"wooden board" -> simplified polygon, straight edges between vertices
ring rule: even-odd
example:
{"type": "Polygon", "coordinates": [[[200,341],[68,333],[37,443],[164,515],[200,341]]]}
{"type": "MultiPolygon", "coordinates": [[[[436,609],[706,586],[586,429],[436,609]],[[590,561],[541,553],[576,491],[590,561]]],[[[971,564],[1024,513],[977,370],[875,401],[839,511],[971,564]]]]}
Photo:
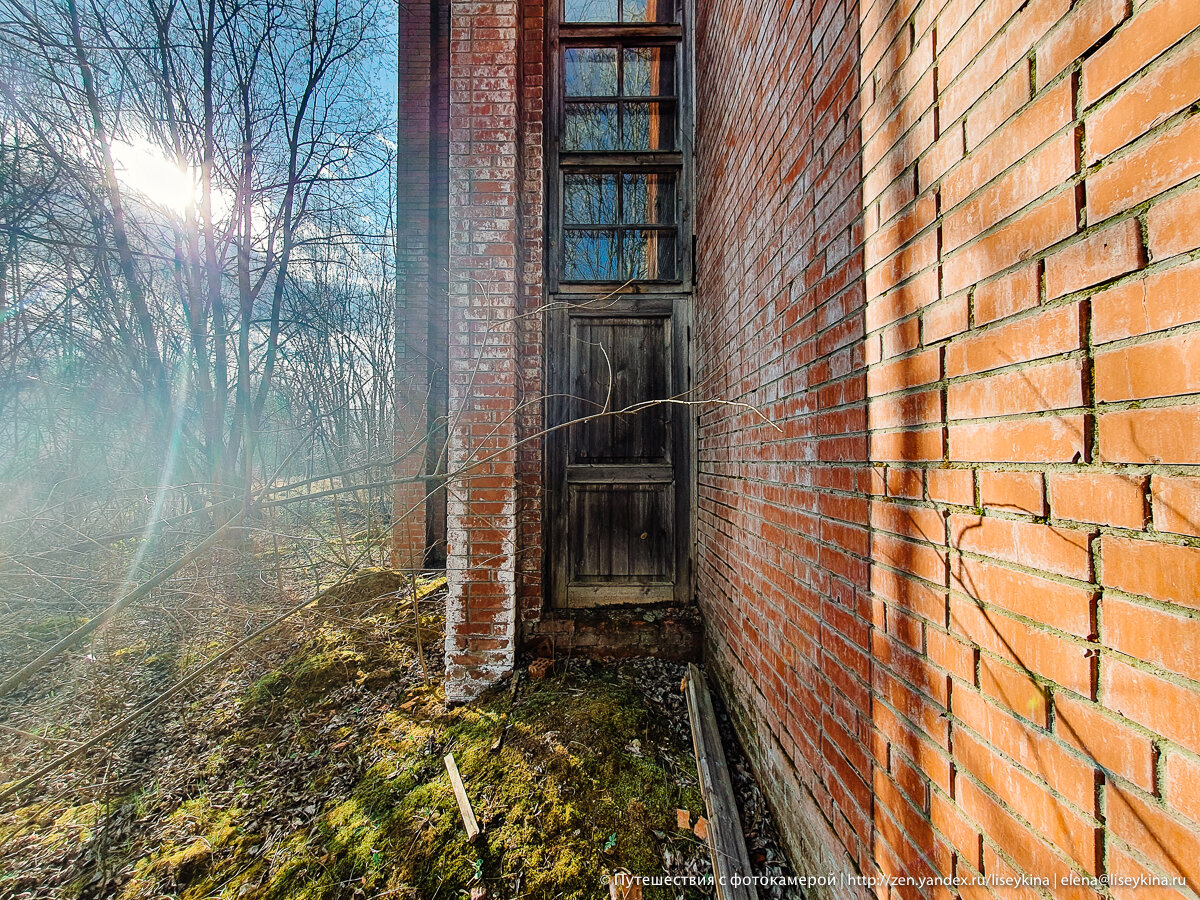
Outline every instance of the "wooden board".
{"type": "Polygon", "coordinates": [[[689,664],[686,689],[690,721],[702,793],[707,809],[709,845],[718,897],[722,900],[757,900],[757,893],[753,885],[734,885],[729,882],[735,876],[745,877],[753,874],[750,863],[727,765],[705,676],[695,664],[689,664]]]}
{"type": "Polygon", "coordinates": [[[473,842],[479,834],[480,830],[475,817],[454,759],[453,754],[447,754],[444,758],[444,762],[449,775],[457,804],[463,820],[468,840],[473,842]]]}
{"type": "Polygon", "coordinates": [[[567,606],[571,608],[593,608],[603,606],[668,604],[676,601],[676,587],[672,582],[657,584],[626,584],[618,583],[596,584],[571,584],[567,590],[567,606]]]}

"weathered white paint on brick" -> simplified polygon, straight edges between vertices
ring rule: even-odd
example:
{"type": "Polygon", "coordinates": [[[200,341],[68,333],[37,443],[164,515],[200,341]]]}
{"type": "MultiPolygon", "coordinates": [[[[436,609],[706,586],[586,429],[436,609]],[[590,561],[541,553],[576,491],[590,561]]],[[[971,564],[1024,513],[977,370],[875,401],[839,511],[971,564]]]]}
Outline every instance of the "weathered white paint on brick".
{"type": "Polygon", "coordinates": [[[516,321],[521,287],[517,275],[519,234],[515,185],[519,183],[518,88],[521,60],[516,26],[519,3],[451,1],[450,118],[453,125],[450,144],[449,401],[447,544],[448,589],[446,643],[446,692],[448,701],[469,700],[513,669],[516,647],[516,558],[517,550],[516,419],[519,403],[516,321]],[[476,95],[480,85],[486,85],[486,102],[476,95]]]}

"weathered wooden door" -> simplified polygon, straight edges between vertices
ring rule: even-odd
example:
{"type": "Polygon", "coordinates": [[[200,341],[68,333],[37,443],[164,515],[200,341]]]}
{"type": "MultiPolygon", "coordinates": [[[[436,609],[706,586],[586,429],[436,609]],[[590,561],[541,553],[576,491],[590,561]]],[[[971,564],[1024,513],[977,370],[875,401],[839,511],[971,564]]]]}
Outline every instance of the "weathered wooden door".
{"type": "Polygon", "coordinates": [[[691,204],[691,61],[685,38],[690,5],[681,0],[559,0],[550,4],[549,53],[551,100],[547,126],[547,391],[546,548],[550,601],[557,606],[690,601],[690,420],[687,322],[692,279],[691,204]]]}
{"type": "Polygon", "coordinates": [[[688,602],[690,598],[689,433],[688,379],[686,330],[679,297],[626,295],[617,300],[574,304],[550,317],[551,425],[563,426],[551,433],[548,445],[548,544],[553,604],[572,607],[619,603],[688,602]]]}

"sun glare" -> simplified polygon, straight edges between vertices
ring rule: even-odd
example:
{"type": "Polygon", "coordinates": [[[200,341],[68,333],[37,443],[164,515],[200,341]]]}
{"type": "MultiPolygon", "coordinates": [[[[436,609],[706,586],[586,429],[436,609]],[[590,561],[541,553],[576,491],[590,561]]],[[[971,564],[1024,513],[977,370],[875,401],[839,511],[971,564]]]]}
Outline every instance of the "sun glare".
{"type": "MultiPolygon", "coordinates": [[[[200,167],[193,165],[182,166],[172,160],[158,147],[143,138],[133,142],[117,141],[113,143],[113,156],[118,176],[124,185],[138,194],[146,201],[177,215],[184,215],[190,203],[198,203],[200,198],[200,167]]],[[[231,207],[230,198],[226,192],[216,188],[213,198],[213,209],[215,217],[222,218],[231,207]]]]}

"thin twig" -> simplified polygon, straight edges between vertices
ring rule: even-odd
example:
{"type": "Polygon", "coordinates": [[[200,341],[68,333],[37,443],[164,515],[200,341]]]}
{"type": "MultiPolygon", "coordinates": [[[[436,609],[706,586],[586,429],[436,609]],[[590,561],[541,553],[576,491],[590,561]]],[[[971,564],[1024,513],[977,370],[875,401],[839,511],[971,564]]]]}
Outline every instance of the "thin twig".
{"type": "Polygon", "coordinates": [[[415,574],[410,570],[409,577],[414,619],[415,642],[423,676],[424,684],[427,688],[430,683],[430,677],[423,649],[421,631],[418,595],[415,574]]]}
{"type": "Polygon", "coordinates": [[[225,536],[245,516],[242,510],[187,554],[143,584],[123,596],[102,612],[72,632],[0,684],[0,698],[5,697],[70,647],[74,646],[109,621],[128,605],[146,596],[169,579],[181,569],[196,559],[225,536]]]}
{"type": "Polygon", "coordinates": [[[0,791],[0,803],[101,743],[119,734],[131,724],[158,707],[173,696],[185,689],[220,662],[256,640],[302,610],[318,602],[345,581],[359,561],[365,556],[371,546],[369,541],[367,546],[334,583],[314,596],[295,605],[249,635],[211,658],[165,691],[69,752],[57,758],[30,775],[0,791]]]}

